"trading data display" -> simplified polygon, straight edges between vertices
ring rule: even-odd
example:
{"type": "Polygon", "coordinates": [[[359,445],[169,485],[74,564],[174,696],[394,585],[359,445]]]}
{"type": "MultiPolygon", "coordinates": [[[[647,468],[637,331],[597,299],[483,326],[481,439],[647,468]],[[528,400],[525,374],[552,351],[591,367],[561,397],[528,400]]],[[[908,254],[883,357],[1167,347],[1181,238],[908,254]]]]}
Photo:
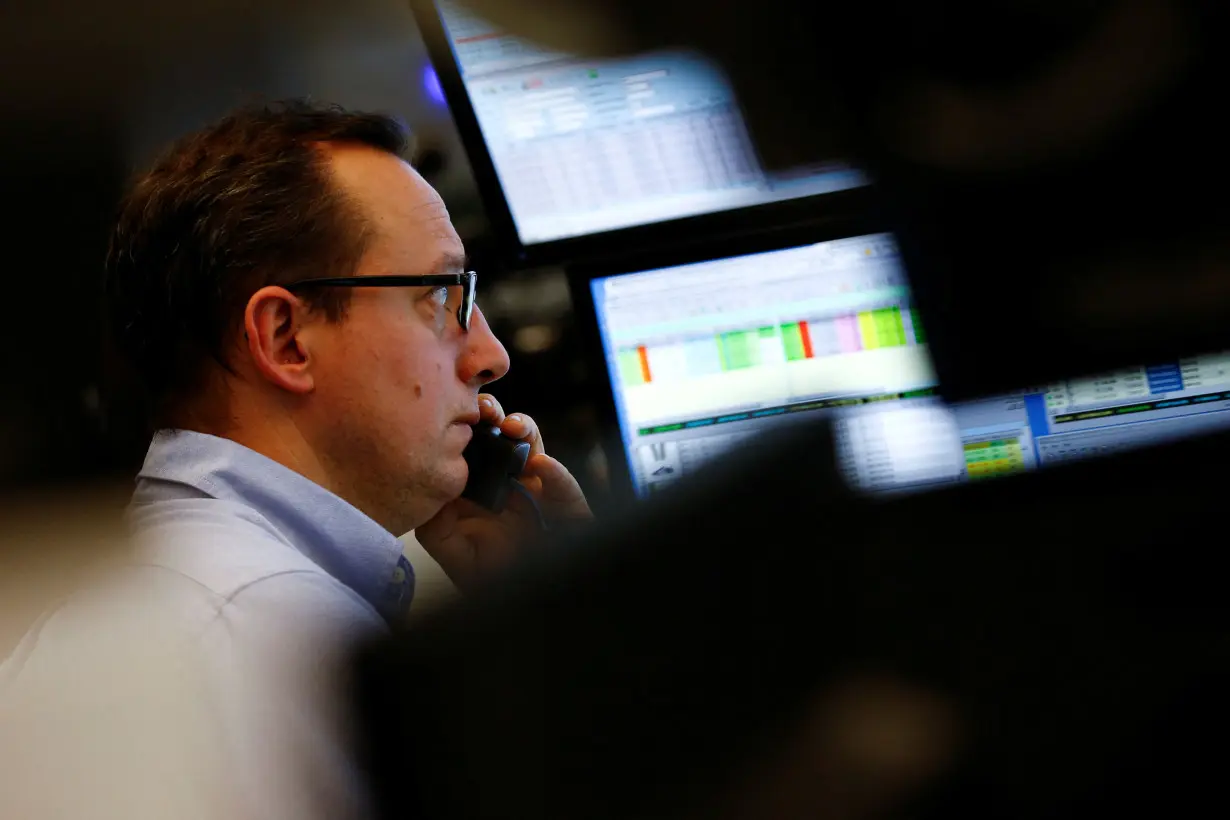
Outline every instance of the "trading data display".
{"type": "Polygon", "coordinates": [[[712,64],[697,55],[677,52],[650,54],[616,60],[591,60],[549,51],[505,33],[451,3],[440,2],[442,20],[520,240],[527,245],[853,188],[867,183],[862,174],[838,163],[772,177],[761,169],[728,81],[712,64]]]}
{"type": "Polygon", "coordinates": [[[935,396],[936,379],[927,350],[926,331],[912,307],[908,285],[891,235],[877,234],[788,249],[608,277],[591,281],[623,441],[637,490],[642,495],[667,487],[737,447],[751,445],[760,433],[828,415],[835,420],[837,453],[848,482],[871,492],[895,491],[1010,474],[1051,463],[1157,442],[1230,425],[1230,355],[1222,354],[1131,368],[1104,375],[1031,388],[1012,394],[947,406],[935,396]]]}

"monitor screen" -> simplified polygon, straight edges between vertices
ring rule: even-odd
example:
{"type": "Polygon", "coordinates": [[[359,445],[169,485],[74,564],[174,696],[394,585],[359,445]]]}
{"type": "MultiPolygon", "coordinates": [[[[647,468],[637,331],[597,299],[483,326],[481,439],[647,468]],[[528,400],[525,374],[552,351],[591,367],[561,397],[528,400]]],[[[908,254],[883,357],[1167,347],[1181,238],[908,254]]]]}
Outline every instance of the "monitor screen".
{"type": "Polygon", "coordinates": [[[766,174],[759,166],[729,84],[711,63],[692,53],[657,53],[616,60],[592,60],[548,51],[509,35],[446,0],[437,5],[454,60],[521,243],[529,245],[859,187],[867,182],[860,173],[836,163],[777,176],[766,174]]]}
{"type": "MultiPolygon", "coordinates": [[[[834,418],[840,467],[851,485],[869,491],[897,491],[1013,473],[1052,463],[1230,426],[1230,353],[1124,369],[1097,377],[1075,379],[950,406],[938,399],[923,326],[911,306],[910,293],[892,236],[875,234],[768,252],[593,279],[590,284],[630,471],[638,496],[665,488],[693,473],[711,459],[752,441],[758,434],[829,414],[834,418]]],[[[990,315],[987,332],[997,332],[990,315]]]]}

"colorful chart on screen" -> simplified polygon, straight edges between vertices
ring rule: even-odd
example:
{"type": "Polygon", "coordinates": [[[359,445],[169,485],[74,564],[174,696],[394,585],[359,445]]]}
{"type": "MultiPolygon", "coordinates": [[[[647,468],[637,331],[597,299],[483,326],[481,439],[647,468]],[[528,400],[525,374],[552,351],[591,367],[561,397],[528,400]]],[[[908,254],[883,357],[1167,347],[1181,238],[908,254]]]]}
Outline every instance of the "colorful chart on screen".
{"type": "Polygon", "coordinates": [[[1043,465],[1172,439],[1230,425],[1230,353],[1159,363],[950,406],[937,399],[925,328],[912,308],[909,288],[891,235],[876,234],[781,250],[595,279],[591,284],[624,444],[637,490],[643,495],[672,485],[733,448],[748,445],[761,433],[829,414],[836,420],[837,447],[843,470],[851,484],[870,491],[892,491],[1013,474],[1043,465]]]}

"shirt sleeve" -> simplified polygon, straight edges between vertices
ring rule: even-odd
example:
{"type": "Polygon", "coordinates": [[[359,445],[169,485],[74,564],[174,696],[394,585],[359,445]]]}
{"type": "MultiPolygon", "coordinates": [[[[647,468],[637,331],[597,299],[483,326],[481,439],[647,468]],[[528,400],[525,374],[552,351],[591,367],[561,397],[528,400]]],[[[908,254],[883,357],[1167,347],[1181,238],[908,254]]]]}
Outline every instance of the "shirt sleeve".
{"type": "Polygon", "coordinates": [[[385,630],[385,624],[368,604],[334,579],[316,572],[295,570],[269,576],[236,590],[223,604],[203,635],[202,647],[225,738],[225,752],[235,800],[244,818],[275,820],[282,818],[343,818],[367,816],[366,788],[353,756],[353,730],[346,693],[346,671],[350,654],[359,642],[385,630]]]}

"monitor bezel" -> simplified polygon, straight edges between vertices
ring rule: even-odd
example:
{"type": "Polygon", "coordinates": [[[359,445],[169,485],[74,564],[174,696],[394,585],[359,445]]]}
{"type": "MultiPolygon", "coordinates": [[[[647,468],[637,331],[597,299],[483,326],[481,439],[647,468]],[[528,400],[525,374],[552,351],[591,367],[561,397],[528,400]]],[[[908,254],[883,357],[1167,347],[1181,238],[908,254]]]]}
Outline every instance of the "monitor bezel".
{"type": "Polygon", "coordinates": [[[808,245],[880,233],[892,233],[883,215],[868,212],[860,215],[831,216],[800,226],[785,226],[751,235],[731,235],[693,242],[666,249],[649,249],[566,265],[565,269],[576,321],[582,341],[582,355],[588,372],[594,374],[592,399],[596,409],[600,432],[600,444],[607,459],[612,497],[618,503],[640,501],[636,494],[628,455],[625,449],[616,402],[615,387],[612,382],[590,283],[597,279],[753,254],[785,250],[808,245]]]}
{"type": "Polygon", "coordinates": [[[500,263],[511,269],[557,264],[583,263],[636,247],[651,252],[668,252],[673,247],[716,236],[750,238],[765,231],[782,228],[806,230],[810,225],[853,216],[867,210],[872,204],[872,186],[868,186],[698,215],[529,244],[522,242],[467,91],[436,0],[410,0],[411,8],[468,158],[488,220],[500,263]]]}

